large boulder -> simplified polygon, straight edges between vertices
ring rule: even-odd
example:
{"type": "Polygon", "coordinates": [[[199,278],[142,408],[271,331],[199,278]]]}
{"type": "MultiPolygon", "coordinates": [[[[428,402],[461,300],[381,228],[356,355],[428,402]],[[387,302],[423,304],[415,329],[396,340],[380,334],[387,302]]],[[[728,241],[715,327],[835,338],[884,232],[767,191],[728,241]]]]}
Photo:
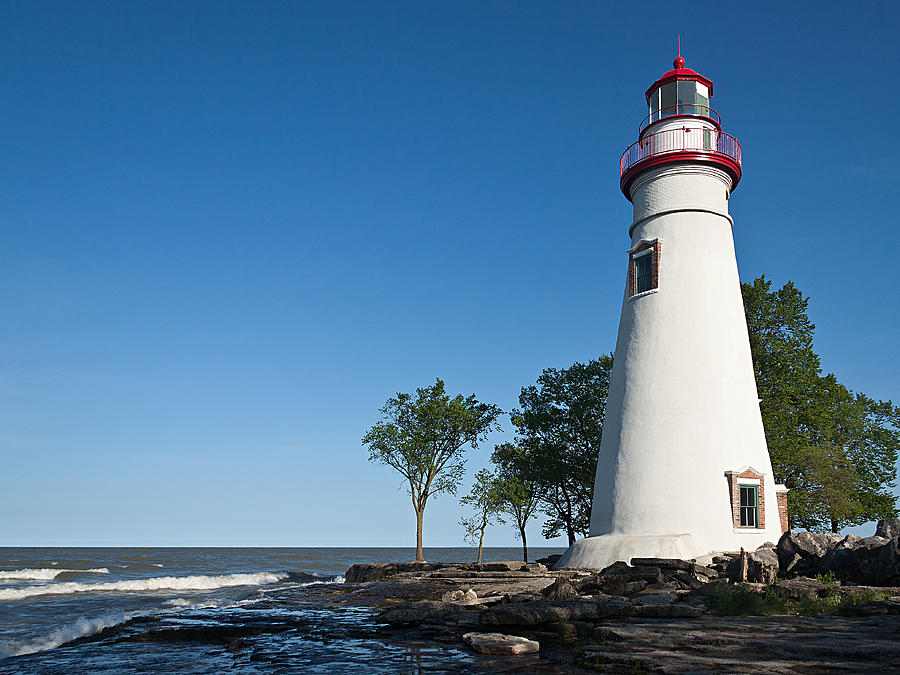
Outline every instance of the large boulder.
{"type": "Polygon", "coordinates": [[[882,519],[877,522],[875,536],[878,536],[890,539],[895,539],[900,538],[900,519],[896,518],[889,519],[882,519]]]}
{"type": "Polygon", "coordinates": [[[747,571],[748,581],[757,583],[772,584],[776,581],[780,568],[779,558],[773,549],[767,548],[761,548],[749,554],[748,559],[748,567],[747,571]]]}
{"type": "Polygon", "coordinates": [[[517,655],[539,652],[540,644],[536,641],[522,637],[506,635],[499,633],[482,633],[470,632],[463,635],[463,640],[474,650],[480,653],[491,655],[517,655]]]}
{"type": "Polygon", "coordinates": [[[793,574],[814,574],[820,571],[821,562],[829,552],[842,538],[839,534],[829,532],[825,533],[799,532],[791,530],[782,535],[775,550],[778,557],[782,575],[793,574]]]}
{"type": "Polygon", "coordinates": [[[541,591],[542,595],[547,599],[556,601],[573,599],[579,596],[579,592],[573,584],[566,577],[558,577],[555,582],[541,591]]]}
{"type": "Polygon", "coordinates": [[[891,585],[900,582],[900,555],[898,555],[898,540],[879,536],[862,538],[849,534],[829,552],[821,563],[821,569],[826,572],[831,571],[839,580],[878,586],[891,585]]]}

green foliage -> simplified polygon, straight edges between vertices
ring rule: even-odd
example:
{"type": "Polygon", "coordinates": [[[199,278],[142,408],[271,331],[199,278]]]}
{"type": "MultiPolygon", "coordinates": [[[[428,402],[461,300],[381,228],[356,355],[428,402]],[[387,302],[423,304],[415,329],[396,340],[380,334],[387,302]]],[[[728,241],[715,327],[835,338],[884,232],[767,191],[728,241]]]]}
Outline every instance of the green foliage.
{"type": "Polygon", "coordinates": [[[490,525],[505,522],[501,515],[504,499],[501,489],[501,484],[496,475],[486,469],[482,469],[476,474],[474,483],[468,495],[461,498],[460,503],[472,507],[475,513],[471,518],[461,517],[460,522],[466,533],[465,537],[468,542],[478,548],[477,562],[481,564],[483,543],[486,528],[490,525]]]}
{"type": "Polygon", "coordinates": [[[888,598],[887,594],[874,591],[865,591],[849,594],[842,594],[835,587],[826,597],[791,599],[780,596],[770,589],[760,592],[750,588],[724,584],[711,591],[705,598],[707,605],[717,614],[723,616],[768,615],[790,615],[813,616],[818,614],[835,612],[844,607],[859,606],[888,598]]]}
{"type": "Polygon", "coordinates": [[[838,582],[837,578],[832,570],[828,570],[828,571],[824,573],[820,573],[815,575],[815,579],[821,583],[830,584],[834,584],[838,582]]]}
{"type": "Polygon", "coordinates": [[[742,286],[753,361],[767,441],[776,479],[792,489],[788,496],[791,525],[814,531],[831,530],[836,532],[841,528],[896,515],[895,498],[890,491],[895,481],[895,466],[900,448],[900,410],[889,401],[875,401],[860,393],[854,393],[838,382],[834,375],[820,375],[820,359],[813,350],[814,325],[806,314],[808,299],[790,282],[773,293],[770,282],[762,277],[742,286]]]}
{"type": "Polygon", "coordinates": [[[526,478],[537,484],[542,507],[548,518],[543,529],[544,536],[549,538],[565,531],[571,545],[578,534],[587,535],[593,494],[593,488],[612,364],[612,355],[603,355],[599,359],[573,365],[561,370],[550,368],[543,370],[536,384],[522,388],[519,398],[520,409],[512,412],[512,420],[517,430],[517,444],[522,450],[526,478]]]}
{"type": "Polygon", "coordinates": [[[522,542],[524,563],[528,561],[526,525],[535,514],[539,505],[541,493],[539,483],[529,477],[529,458],[524,449],[512,443],[504,443],[496,446],[491,458],[498,471],[498,487],[502,500],[502,511],[513,519],[517,528],[517,535],[522,542]]]}
{"type": "Polygon", "coordinates": [[[361,441],[369,450],[369,460],[382,463],[395,469],[405,479],[414,510],[417,516],[417,560],[422,560],[422,517],[429,496],[442,492],[455,494],[465,472],[465,451],[468,446],[477,447],[491,431],[500,429],[497,420],[502,412],[497,406],[480,402],[472,395],[468,397],[447,395],[443,380],[437,379],[434,385],[416,390],[415,394],[400,393],[389,399],[380,410],[382,419],[370,428],[361,441]]]}

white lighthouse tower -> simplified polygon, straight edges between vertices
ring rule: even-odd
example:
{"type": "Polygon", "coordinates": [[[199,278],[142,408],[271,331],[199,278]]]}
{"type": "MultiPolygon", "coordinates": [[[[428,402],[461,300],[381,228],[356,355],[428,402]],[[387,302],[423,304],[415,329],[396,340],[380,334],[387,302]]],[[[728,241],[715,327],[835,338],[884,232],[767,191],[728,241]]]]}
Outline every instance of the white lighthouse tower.
{"type": "Polygon", "coordinates": [[[672,69],[657,80],[645,93],[649,112],[639,127],[638,140],[627,148],[620,161],[620,188],[633,205],[626,283],[595,484],[589,537],[574,543],[557,566],[597,570],[615,561],[641,557],[690,558],[721,550],[754,549],[766,541],[776,541],[787,527],[786,488],[774,482],[758,402],[728,207],[729,199],[741,178],[741,147],[735,138],[723,131],[719,116],[709,105],[714,83],[687,67],[679,54],[672,69]]]}

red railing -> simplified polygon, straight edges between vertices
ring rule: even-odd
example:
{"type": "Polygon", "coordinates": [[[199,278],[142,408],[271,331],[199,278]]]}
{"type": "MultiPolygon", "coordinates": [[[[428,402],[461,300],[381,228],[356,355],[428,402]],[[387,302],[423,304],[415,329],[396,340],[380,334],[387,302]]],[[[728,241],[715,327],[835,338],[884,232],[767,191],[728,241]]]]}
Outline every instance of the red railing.
{"type": "Polygon", "coordinates": [[[698,104],[680,103],[674,105],[666,106],[659,110],[651,112],[641,122],[639,126],[639,136],[644,128],[650,124],[659,120],[675,116],[685,116],[704,117],[712,120],[721,128],[721,120],[719,114],[711,107],[698,104]]]}
{"type": "Polygon", "coordinates": [[[741,164],[741,147],[738,141],[731,135],[716,129],[690,128],[669,129],[656,133],[651,133],[629,146],[620,158],[620,176],[637,163],[648,158],[668,153],[681,152],[707,153],[711,155],[723,155],[728,157],[739,165],[741,164]]]}

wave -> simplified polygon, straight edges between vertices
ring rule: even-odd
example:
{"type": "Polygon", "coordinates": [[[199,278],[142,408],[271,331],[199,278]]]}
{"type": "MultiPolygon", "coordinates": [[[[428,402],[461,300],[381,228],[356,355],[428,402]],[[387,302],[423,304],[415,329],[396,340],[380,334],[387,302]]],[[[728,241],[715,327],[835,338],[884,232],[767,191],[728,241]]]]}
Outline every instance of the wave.
{"type": "Polygon", "coordinates": [[[27,568],[27,569],[0,571],[0,580],[52,580],[57,576],[64,573],[84,573],[109,574],[108,568],[77,569],[45,568],[27,568]]]}
{"type": "Polygon", "coordinates": [[[66,582],[20,588],[0,589],[0,600],[17,600],[40,595],[81,593],[85,592],[132,591],[143,592],[165,590],[189,591],[194,590],[213,590],[224,587],[250,585],[262,585],[276,583],[289,577],[286,573],[277,573],[265,572],[222,575],[215,576],[199,575],[180,577],[154,577],[145,579],[98,583],[90,583],[66,582]]]}
{"type": "Polygon", "coordinates": [[[114,613],[91,619],[83,618],[71,624],[55,629],[45,637],[21,644],[10,651],[6,656],[20,656],[53,649],[69,642],[98,633],[106,628],[124,623],[144,614],[135,612],[133,613],[114,613]]]}

